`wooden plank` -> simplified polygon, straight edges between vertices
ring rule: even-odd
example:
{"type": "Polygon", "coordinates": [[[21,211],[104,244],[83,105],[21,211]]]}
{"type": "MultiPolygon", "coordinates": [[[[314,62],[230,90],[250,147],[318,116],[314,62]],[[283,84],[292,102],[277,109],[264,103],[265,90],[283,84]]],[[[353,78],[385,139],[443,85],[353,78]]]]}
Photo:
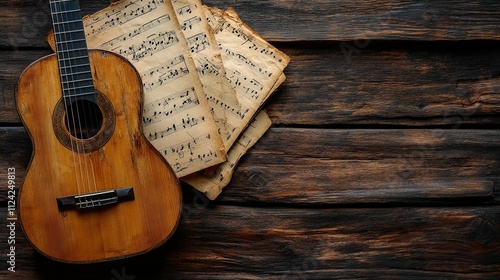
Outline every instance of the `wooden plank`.
{"type": "MultiPolygon", "coordinates": [[[[500,181],[500,130],[341,130],[272,128],[242,161],[229,185],[217,201],[223,203],[257,203],[294,205],[301,204],[320,205],[365,204],[385,204],[389,203],[404,204],[493,203],[495,187],[500,181]]],[[[20,128],[2,128],[0,132],[0,149],[3,159],[0,163],[0,171],[15,166],[19,185],[27,165],[31,150],[26,132],[20,128]]],[[[6,189],[0,190],[0,201],[6,201],[6,189]]],[[[4,176],[0,181],[0,185],[6,185],[4,176]]]]}
{"type": "MultiPolygon", "coordinates": [[[[35,254],[20,231],[16,231],[16,272],[12,273],[4,269],[0,270],[0,278],[5,279],[110,279],[119,275],[135,276],[140,279],[365,279],[498,279],[500,258],[500,207],[438,208],[390,208],[330,209],[258,208],[231,206],[194,206],[188,201],[184,216],[177,232],[167,245],[142,257],[111,263],[78,266],[55,263],[35,254]]],[[[0,241],[8,241],[9,229],[4,226],[0,228],[0,241]]],[[[1,216],[6,217],[6,208],[0,208],[1,216]]]]}
{"type": "MultiPolygon", "coordinates": [[[[367,49],[347,56],[337,47],[312,49],[282,48],[291,58],[291,62],[286,71],[287,79],[266,107],[275,125],[300,126],[342,126],[365,125],[408,126],[416,127],[441,126],[459,127],[463,125],[473,125],[496,126],[500,125],[500,61],[500,49],[494,45],[481,47],[467,46],[463,49],[444,48],[435,46],[411,47],[405,49],[387,50],[367,49]]],[[[3,88],[0,93],[0,123],[20,123],[13,101],[17,80],[22,70],[34,60],[49,53],[48,51],[24,51],[16,52],[0,51],[0,84],[3,88]]]]}
{"type": "MultiPolygon", "coordinates": [[[[423,41],[462,40],[500,40],[500,33],[498,26],[500,22],[500,3],[495,0],[485,0],[472,2],[464,0],[437,1],[425,0],[413,1],[383,0],[372,0],[360,2],[315,0],[311,1],[279,1],[251,0],[233,1],[207,0],[203,4],[224,9],[233,6],[244,21],[269,41],[295,41],[308,40],[323,41],[327,40],[338,41],[352,41],[359,40],[356,44],[363,45],[368,44],[370,40],[419,40],[423,41]]],[[[50,15],[48,3],[42,0],[20,0],[16,1],[1,1],[0,10],[5,11],[0,27],[3,36],[0,36],[0,48],[46,47],[45,37],[50,27],[50,15]]],[[[109,1],[89,0],[82,3],[83,14],[93,13],[108,5],[109,1]]]]}
{"type": "Polygon", "coordinates": [[[365,50],[350,54],[345,54],[339,49],[318,48],[304,49],[283,49],[292,59],[286,71],[287,80],[271,100],[267,107],[269,114],[277,125],[298,125],[305,126],[313,124],[319,126],[385,125],[394,126],[418,126],[447,125],[455,128],[465,124],[499,125],[500,108],[500,57],[499,48],[473,48],[458,49],[438,47],[423,47],[417,46],[399,50],[365,50]]]}
{"type": "Polygon", "coordinates": [[[472,203],[493,202],[495,184],[500,183],[500,130],[494,130],[361,130],[339,130],[272,128],[242,161],[230,184],[219,198],[220,202],[242,203],[271,203],[319,205],[369,203],[440,203],[461,202],[472,203]]]}
{"type": "Polygon", "coordinates": [[[474,2],[459,0],[453,0],[444,2],[428,0],[411,1],[385,0],[349,1],[335,0],[331,1],[317,0],[311,1],[289,0],[282,1],[272,0],[243,0],[239,1],[205,0],[205,5],[218,7],[224,9],[232,6],[244,21],[268,40],[275,41],[327,40],[342,41],[350,41],[359,40],[359,45],[368,44],[370,40],[412,40],[422,41],[445,40],[455,40],[500,39],[500,31],[498,27],[500,20],[500,2],[493,0],[474,2]]]}

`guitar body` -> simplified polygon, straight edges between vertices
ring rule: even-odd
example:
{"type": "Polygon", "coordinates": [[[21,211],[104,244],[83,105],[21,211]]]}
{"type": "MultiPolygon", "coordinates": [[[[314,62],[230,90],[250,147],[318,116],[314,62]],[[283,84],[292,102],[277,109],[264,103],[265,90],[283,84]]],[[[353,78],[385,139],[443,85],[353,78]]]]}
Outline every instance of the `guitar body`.
{"type": "Polygon", "coordinates": [[[142,83],[136,70],[123,58],[106,51],[90,50],[89,57],[94,85],[104,103],[98,103],[103,115],[102,128],[93,137],[86,139],[75,139],[64,125],[64,109],[61,114],[61,82],[56,55],[50,55],[35,62],[26,69],[20,77],[16,99],[18,111],[33,143],[33,154],[19,194],[19,216],[24,233],[31,244],[44,255],[52,259],[64,262],[77,263],[97,262],[133,256],[146,252],[163,244],[175,231],[181,215],[182,197],[179,181],[165,160],[144,137],[141,126],[142,120],[142,83]],[[133,187],[133,199],[110,205],[85,209],[60,209],[57,199],[82,194],[109,191],[133,187]]]}

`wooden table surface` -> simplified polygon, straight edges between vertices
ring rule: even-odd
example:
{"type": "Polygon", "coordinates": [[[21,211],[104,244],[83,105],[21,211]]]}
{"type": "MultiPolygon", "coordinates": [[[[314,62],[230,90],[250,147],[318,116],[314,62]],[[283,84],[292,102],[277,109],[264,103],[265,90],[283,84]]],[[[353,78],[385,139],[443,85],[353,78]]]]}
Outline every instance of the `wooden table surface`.
{"type": "MultiPolygon", "coordinates": [[[[292,58],[285,72],[287,79],[266,106],[274,126],[243,159],[230,184],[216,201],[210,202],[188,186],[184,186],[184,214],[177,232],[165,246],[137,258],[95,265],[68,265],[51,261],[35,253],[18,227],[15,234],[16,273],[8,271],[7,193],[7,169],[14,166],[19,184],[30,158],[32,146],[15,110],[14,101],[16,82],[22,70],[37,58],[50,53],[45,37],[50,27],[48,0],[1,0],[0,32],[0,225],[0,279],[373,279],[500,279],[500,2],[496,0],[401,1],[241,0],[228,1],[206,0],[204,4],[221,8],[234,7],[244,21],[292,58]]],[[[81,0],[83,13],[92,13],[106,6],[108,1],[81,0]]]]}

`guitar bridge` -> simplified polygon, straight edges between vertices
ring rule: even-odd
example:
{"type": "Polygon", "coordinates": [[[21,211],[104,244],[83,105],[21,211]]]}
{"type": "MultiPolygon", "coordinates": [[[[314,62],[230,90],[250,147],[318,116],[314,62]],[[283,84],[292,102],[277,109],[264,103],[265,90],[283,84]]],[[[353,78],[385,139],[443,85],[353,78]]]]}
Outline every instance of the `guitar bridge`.
{"type": "Polygon", "coordinates": [[[134,196],[133,187],[124,188],[91,193],[88,194],[69,196],[57,198],[57,202],[59,211],[72,210],[78,210],[89,209],[113,205],[121,202],[126,201],[134,200],[134,196]]]}

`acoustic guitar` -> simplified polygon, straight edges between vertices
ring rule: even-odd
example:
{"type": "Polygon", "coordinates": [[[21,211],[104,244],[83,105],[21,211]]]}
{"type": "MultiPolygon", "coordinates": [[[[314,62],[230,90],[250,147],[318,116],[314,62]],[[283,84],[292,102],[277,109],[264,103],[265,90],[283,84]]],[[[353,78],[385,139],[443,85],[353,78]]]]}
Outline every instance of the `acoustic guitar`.
{"type": "Polygon", "coordinates": [[[20,76],[16,98],[17,109],[33,143],[33,154],[19,193],[19,217],[22,228],[29,242],[42,254],[57,261],[73,263],[98,262],[134,256],[151,250],[166,242],[176,229],[181,215],[182,197],[179,181],[171,168],[164,159],[144,137],[141,125],[142,101],[142,83],[139,75],[133,66],[122,57],[107,51],[87,49],[80,7],[77,0],[49,0],[50,4],[56,45],[56,53],[42,58],[30,65],[20,76]]]}

